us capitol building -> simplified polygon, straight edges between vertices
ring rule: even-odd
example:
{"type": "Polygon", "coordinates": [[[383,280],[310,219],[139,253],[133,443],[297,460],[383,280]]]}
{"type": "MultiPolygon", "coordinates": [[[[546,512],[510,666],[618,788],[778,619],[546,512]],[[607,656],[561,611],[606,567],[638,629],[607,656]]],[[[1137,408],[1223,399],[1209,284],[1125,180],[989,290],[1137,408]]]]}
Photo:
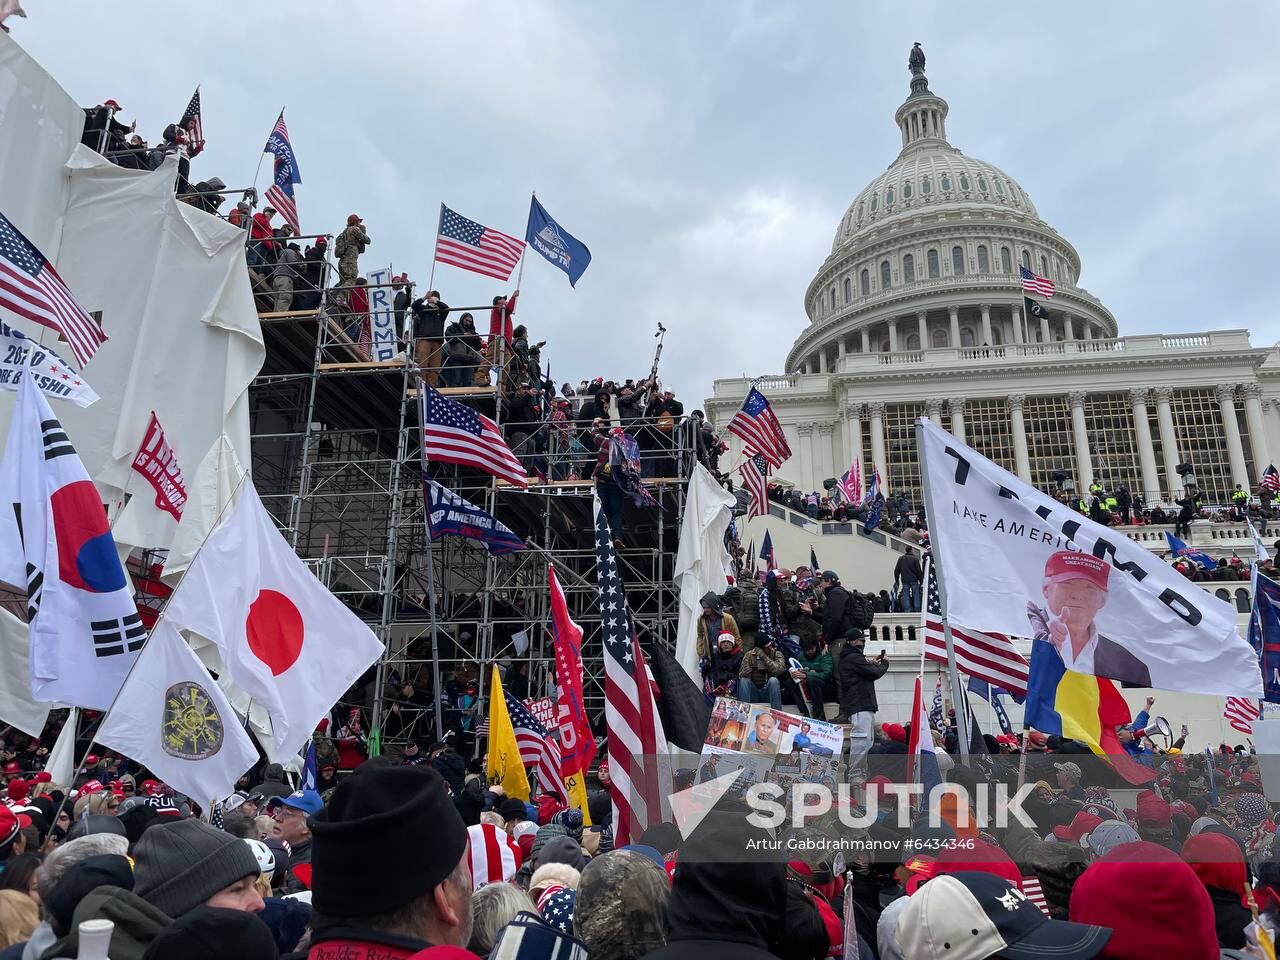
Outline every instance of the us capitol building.
{"type": "MultiPolygon", "coordinates": [[[[1245,329],[1122,336],[1116,319],[1099,298],[1080,286],[1081,260],[1075,248],[1043,220],[1024,189],[1000,168],[962,153],[947,138],[948,103],[930,90],[919,45],[910,54],[911,92],[895,113],[903,147],[895,160],[854,199],[836,227],[832,249],[804,294],[808,322],[786,356],[785,373],[758,380],[787,433],[794,455],[776,474],[807,491],[842,473],[859,454],[867,477],[873,463],[890,491],[907,490],[915,502],[921,497],[913,421],[926,415],[986,456],[1039,487],[1051,488],[1055,471],[1065,471],[1082,491],[1095,479],[1108,486],[1122,482],[1151,502],[1183,495],[1177,465],[1189,464],[1207,503],[1226,503],[1236,482],[1251,490],[1280,446],[1280,351],[1252,346],[1245,329]],[[1025,317],[1018,265],[1056,282],[1047,317],[1025,317]]],[[[749,380],[716,380],[707,414],[722,427],[742,403],[749,380]]],[[[732,460],[736,463],[742,442],[730,436],[732,460]]]]}

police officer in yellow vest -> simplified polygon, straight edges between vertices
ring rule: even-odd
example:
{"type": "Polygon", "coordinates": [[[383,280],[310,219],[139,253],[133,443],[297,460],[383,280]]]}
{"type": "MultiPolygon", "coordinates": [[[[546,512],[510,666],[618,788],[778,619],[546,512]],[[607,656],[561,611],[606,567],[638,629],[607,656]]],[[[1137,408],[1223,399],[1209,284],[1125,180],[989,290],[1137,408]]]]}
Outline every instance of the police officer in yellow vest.
{"type": "Polygon", "coordinates": [[[1244,519],[1249,497],[1248,492],[1244,490],[1240,484],[1236,484],[1231,496],[1232,503],[1240,519],[1244,519]]]}

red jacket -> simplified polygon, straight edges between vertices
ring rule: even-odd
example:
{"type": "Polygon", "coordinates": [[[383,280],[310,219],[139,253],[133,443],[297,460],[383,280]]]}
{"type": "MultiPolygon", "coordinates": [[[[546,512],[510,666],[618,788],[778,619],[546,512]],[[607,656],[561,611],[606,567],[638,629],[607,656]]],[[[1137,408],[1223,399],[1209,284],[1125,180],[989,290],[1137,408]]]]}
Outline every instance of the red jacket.
{"type": "Polygon", "coordinates": [[[501,335],[509,344],[513,338],[513,328],[512,319],[516,306],[518,291],[508,298],[505,307],[505,319],[502,306],[494,306],[491,311],[490,327],[488,335],[490,339],[501,335]]]}
{"type": "Polygon", "coordinates": [[[275,251],[275,244],[273,230],[268,217],[264,213],[260,212],[253,215],[251,229],[251,239],[262,240],[261,246],[266,250],[275,251]]]}

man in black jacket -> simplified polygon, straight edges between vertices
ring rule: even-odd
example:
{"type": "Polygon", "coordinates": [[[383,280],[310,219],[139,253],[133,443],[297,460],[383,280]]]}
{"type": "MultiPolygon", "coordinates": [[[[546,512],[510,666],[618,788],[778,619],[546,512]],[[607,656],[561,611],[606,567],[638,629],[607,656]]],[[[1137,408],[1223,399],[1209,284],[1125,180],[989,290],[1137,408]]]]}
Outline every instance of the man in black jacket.
{"type": "Polygon", "coordinates": [[[415,357],[422,381],[426,386],[437,387],[440,377],[445,320],[451,308],[440,299],[439,291],[431,290],[425,296],[412,301],[411,307],[414,323],[415,357]]]}
{"type": "Polygon", "coordinates": [[[904,612],[919,612],[921,608],[921,588],[923,573],[920,562],[913,548],[907,547],[904,555],[897,560],[894,571],[894,587],[901,585],[900,598],[904,612]]]}
{"type": "Polygon", "coordinates": [[[840,654],[838,673],[840,681],[840,694],[841,714],[849,719],[852,727],[849,737],[849,768],[851,776],[855,771],[863,772],[864,759],[872,744],[874,736],[875,712],[879,709],[873,684],[887,672],[888,664],[885,653],[881,651],[874,660],[868,660],[864,653],[865,637],[860,631],[846,642],[840,654]]]}

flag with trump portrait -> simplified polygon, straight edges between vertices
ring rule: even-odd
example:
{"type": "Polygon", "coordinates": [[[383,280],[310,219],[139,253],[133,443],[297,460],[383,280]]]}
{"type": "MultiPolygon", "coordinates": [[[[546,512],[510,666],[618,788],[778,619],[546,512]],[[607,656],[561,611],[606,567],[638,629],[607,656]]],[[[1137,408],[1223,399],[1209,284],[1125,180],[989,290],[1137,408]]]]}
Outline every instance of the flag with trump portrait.
{"type": "Polygon", "coordinates": [[[1235,607],[1186,580],[1155,554],[1113,530],[1093,522],[982,456],[925,418],[917,426],[931,537],[943,587],[943,615],[972,629],[1033,638],[1032,685],[1038,664],[1055,660],[1067,671],[1172,691],[1227,696],[1260,696],[1263,683],[1256,653],[1237,628],[1235,607]],[[1048,656],[1037,656],[1037,645],[1047,648],[1048,656]]]}

